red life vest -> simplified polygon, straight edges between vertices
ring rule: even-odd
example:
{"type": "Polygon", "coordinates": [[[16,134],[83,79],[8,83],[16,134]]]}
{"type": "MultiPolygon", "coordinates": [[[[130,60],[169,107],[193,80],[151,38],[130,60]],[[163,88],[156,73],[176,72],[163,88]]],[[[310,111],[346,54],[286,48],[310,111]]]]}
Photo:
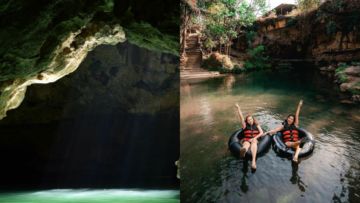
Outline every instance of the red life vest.
{"type": "Polygon", "coordinates": [[[254,124],[252,125],[246,124],[246,126],[243,130],[243,139],[244,141],[248,141],[256,136],[260,133],[256,125],[254,124]]]}
{"type": "Polygon", "coordinates": [[[285,143],[288,142],[295,142],[299,140],[299,132],[296,127],[296,126],[292,124],[293,125],[289,125],[285,122],[283,131],[282,132],[283,138],[282,136],[284,144],[285,143]]]}

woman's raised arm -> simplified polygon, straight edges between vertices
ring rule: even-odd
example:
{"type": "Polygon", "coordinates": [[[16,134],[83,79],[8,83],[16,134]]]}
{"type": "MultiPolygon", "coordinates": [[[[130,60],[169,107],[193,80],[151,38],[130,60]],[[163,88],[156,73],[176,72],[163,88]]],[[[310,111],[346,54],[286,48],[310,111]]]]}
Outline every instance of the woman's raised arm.
{"type": "Polygon", "coordinates": [[[300,100],[298,105],[297,108],[295,115],[295,120],[294,124],[297,128],[299,125],[299,116],[300,112],[303,102],[303,100],[300,100]]]}
{"type": "Polygon", "coordinates": [[[247,127],[246,126],[246,124],[241,110],[239,105],[238,104],[237,102],[235,105],[237,108],[237,110],[240,120],[241,123],[243,128],[247,127]]]}

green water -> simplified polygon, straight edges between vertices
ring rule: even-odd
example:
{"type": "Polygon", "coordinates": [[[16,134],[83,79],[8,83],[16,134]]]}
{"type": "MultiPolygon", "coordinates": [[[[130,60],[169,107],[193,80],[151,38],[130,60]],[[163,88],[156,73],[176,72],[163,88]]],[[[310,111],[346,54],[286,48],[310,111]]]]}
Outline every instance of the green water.
{"type": "Polygon", "coordinates": [[[23,192],[0,193],[0,202],[3,203],[176,203],[180,202],[179,199],[179,192],[175,190],[132,190],[110,189],[104,190],[82,189],[59,189],[57,190],[31,191],[23,192]]]}
{"type": "Polygon", "coordinates": [[[231,75],[226,77],[199,81],[181,81],[181,88],[180,130],[181,164],[181,202],[277,202],[281,203],[290,202],[360,202],[360,110],[359,106],[340,103],[338,90],[332,82],[315,71],[294,69],[289,71],[269,72],[257,72],[235,76],[231,75]],[[295,113],[296,105],[301,98],[305,101],[300,114],[300,127],[304,127],[314,135],[316,142],[315,150],[311,156],[301,160],[297,167],[291,164],[290,160],[278,156],[271,148],[267,154],[257,160],[257,171],[252,174],[250,170],[250,163],[235,158],[228,152],[227,143],[229,137],[240,125],[235,110],[234,104],[238,102],[245,114],[252,113],[266,131],[279,125],[289,113],[295,113]]]}

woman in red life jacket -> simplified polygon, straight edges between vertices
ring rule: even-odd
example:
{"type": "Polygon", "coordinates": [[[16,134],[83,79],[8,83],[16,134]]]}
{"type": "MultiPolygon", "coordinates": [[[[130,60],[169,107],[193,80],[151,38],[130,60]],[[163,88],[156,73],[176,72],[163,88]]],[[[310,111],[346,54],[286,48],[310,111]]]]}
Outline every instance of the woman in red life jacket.
{"type": "Polygon", "coordinates": [[[299,132],[297,128],[298,128],[299,124],[299,115],[303,102],[304,101],[300,100],[295,115],[292,114],[288,115],[287,119],[283,122],[283,125],[276,128],[270,131],[265,133],[265,134],[269,133],[270,135],[275,134],[275,133],[280,131],[282,134],[283,141],[287,147],[295,149],[295,153],[292,160],[296,163],[298,162],[298,156],[301,149],[300,146],[301,141],[299,137],[299,132]]]}
{"type": "Polygon", "coordinates": [[[252,156],[252,164],[251,168],[255,170],[256,168],[256,161],[258,138],[263,135],[263,131],[258,123],[254,118],[252,115],[247,115],[244,120],[244,118],[240,108],[238,104],[236,104],[237,109],[241,124],[243,129],[242,138],[240,141],[243,146],[240,151],[240,157],[245,157],[245,154],[249,149],[250,148],[252,156]]]}

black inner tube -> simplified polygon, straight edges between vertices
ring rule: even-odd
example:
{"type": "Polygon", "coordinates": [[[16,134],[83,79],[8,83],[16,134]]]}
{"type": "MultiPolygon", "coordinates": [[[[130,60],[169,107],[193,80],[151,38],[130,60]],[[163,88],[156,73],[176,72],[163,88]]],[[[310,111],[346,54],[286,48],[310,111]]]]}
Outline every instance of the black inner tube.
{"type": "MultiPolygon", "coordinates": [[[[281,132],[277,132],[273,137],[274,143],[273,148],[274,150],[279,156],[284,157],[292,157],[295,152],[292,148],[288,148],[283,141],[281,132]]],[[[305,157],[309,155],[313,152],[315,146],[315,142],[312,134],[304,129],[302,128],[298,128],[300,138],[302,138],[307,137],[307,141],[300,147],[302,148],[299,154],[299,157],[305,157]]]]}
{"type": "MultiPolygon", "coordinates": [[[[243,147],[241,143],[240,144],[239,135],[242,133],[243,129],[240,129],[236,131],[230,136],[228,144],[229,149],[234,156],[239,157],[241,148],[243,147]]],[[[269,135],[265,135],[259,138],[258,139],[258,144],[257,155],[258,157],[263,155],[267,152],[271,145],[271,139],[269,135]]],[[[245,158],[250,158],[252,157],[250,149],[246,152],[245,158]]]]}

